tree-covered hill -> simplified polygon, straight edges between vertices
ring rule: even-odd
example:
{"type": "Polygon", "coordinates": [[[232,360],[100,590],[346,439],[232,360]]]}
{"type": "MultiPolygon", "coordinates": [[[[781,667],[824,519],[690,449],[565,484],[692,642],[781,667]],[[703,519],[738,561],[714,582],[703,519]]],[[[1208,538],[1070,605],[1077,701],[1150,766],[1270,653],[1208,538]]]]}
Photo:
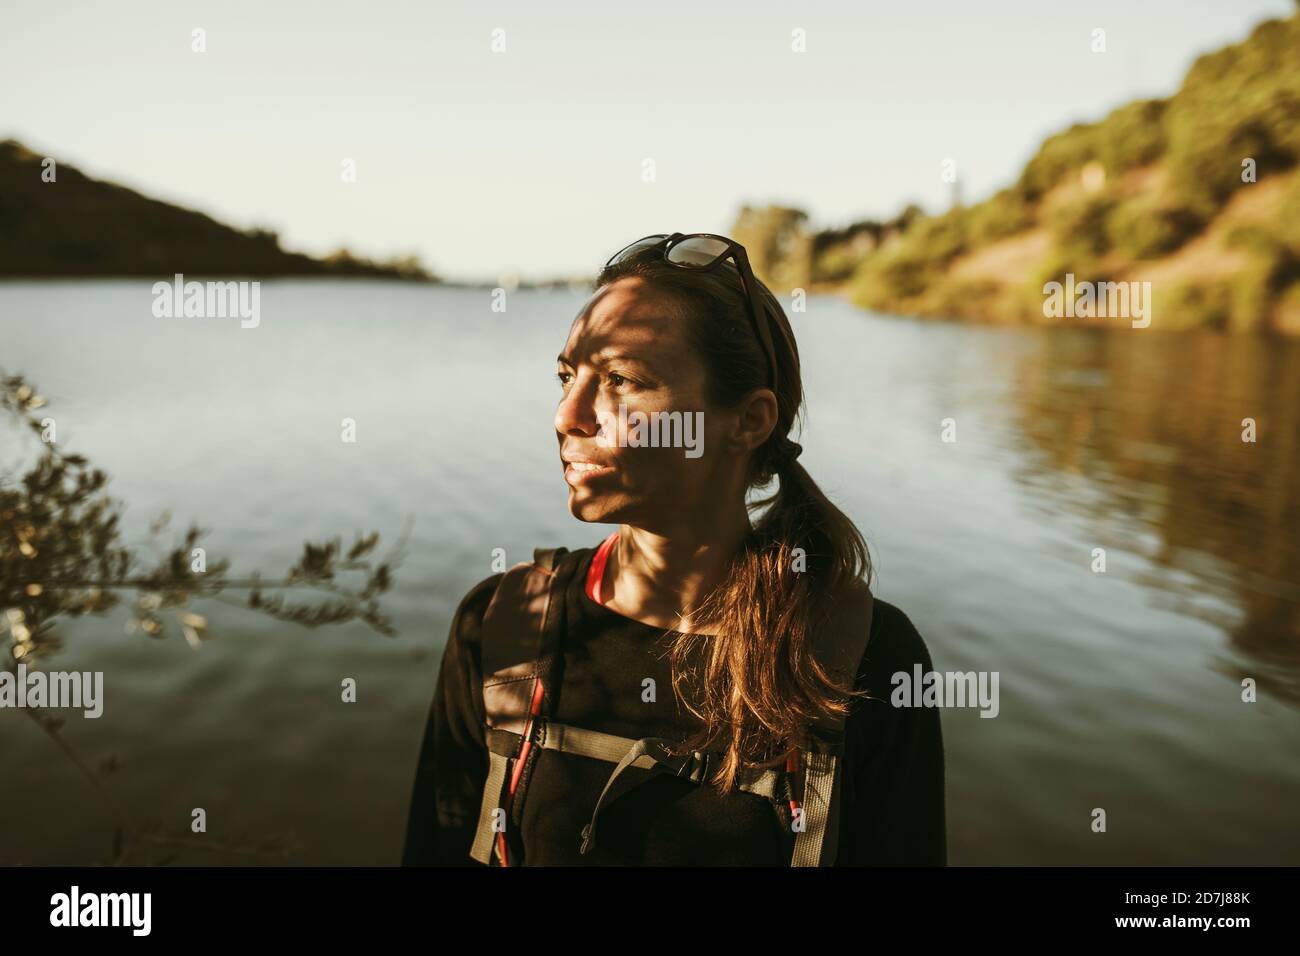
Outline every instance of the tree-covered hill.
{"type": "Polygon", "coordinates": [[[1130,103],[1098,122],[1076,125],[1047,139],[1014,184],[981,203],[935,216],[906,214],[888,228],[811,232],[800,210],[744,208],[736,225],[738,239],[768,252],[762,275],[776,286],[841,289],[864,307],[893,313],[994,322],[1078,321],[1044,316],[1044,285],[1072,274],[1077,280],[1149,282],[1155,328],[1205,327],[1300,333],[1300,16],[1261,23],[1245,41],[1199,57],[1172,98],[1130,103]]]}
{"type": "Polygon", "coordinates": [[[378,264],[341,251],[323,260],[281,249],[276,233],[257,230],[244,232],[219,223],[207,215],[153,199],[116,184],[93,179],[56,159],[52,164],[14,140],[0,141],[0,277],[169,276],[175,273],[197,276],[362,276],[421,279],[430,278],[414,258],[378,264]]]}

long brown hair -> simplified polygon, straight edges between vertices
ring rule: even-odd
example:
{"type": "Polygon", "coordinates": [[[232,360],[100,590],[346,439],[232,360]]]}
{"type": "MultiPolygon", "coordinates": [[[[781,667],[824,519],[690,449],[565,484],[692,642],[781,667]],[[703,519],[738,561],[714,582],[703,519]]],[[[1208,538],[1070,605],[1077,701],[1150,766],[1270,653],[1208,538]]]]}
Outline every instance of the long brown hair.
{"type": "MultiPolygon", "coordinates": [[[[871,561],[864,538],[849,518],[829,501],[797,459],[799,447],[789,436],[804,407],[798,352],[787,315],[767,286],[758,281],[760,297],[772,334],[778,371],[778,420],[769,439],[750,458],[749,489],[763,489],[779,478],[777,491],[750,503],[752,530],[730,565],[724,582],[692,615],[692,621],[704,624],[714,635],[682,634],[671,647],[674,693],[704,725],[684,748],[726,750],[715,782],[722,793],[732,788],[742,767],[772,766],[805,741],[810,721],[847,713],[853,690],[822,670],[812,652],[812,635],[827,613],[828,601],[858,581],[870,579],[871,561]],[[703,650],[702,672],[693,673],[686,667],[693,648],[703,650]]],[[[605,268],[595,281],[598,288],[628,276],[637,276],[678,305],[689,339],[706,365],[710,401],[717,407],[734,407],[746,394],[768,385],[767,362],[752,323],[736,267],[728,259],[712,270],[693,272],[666,263],[661,249],[648,249],[605,268]]]]}

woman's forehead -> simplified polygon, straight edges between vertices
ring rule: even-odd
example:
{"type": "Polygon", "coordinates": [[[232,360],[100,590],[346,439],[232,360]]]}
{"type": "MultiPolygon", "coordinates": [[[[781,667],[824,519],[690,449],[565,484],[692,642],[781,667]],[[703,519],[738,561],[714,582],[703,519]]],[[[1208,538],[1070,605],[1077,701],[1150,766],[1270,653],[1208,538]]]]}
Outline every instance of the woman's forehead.
{"type": "Polygon", "coordinates": [[[591,297],[575,319],[566,343],[565,353],[571,356],[590,356],[611,351],[636,354],[672,356],[679,353],[685,345],[684,331],[678,307],[673,301],[638,279],[620,281],[601,288],[591,297]]]}

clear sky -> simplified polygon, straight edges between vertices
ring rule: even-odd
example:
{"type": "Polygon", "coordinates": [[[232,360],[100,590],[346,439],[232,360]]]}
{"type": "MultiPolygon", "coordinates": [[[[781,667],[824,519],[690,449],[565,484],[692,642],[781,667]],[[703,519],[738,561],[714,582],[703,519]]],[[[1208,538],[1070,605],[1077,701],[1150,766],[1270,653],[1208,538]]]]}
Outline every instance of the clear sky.
{"type": "Polygon", "coordinates": [[[591,274],[620,245],[653,231],[727,231],[742,203],[780,202],[807,210],[817,227],[892,215],[912,200],[935,212],[949,202],[940,164],[954,158],[968,203],[1010,183],[1045,135],[1137,98],[1172,94],[1195,55],[1244,38],[1258,21],[1294,10],[1292,0],[830,0],[648,3],[451,0],[212,0],[63,0],[41,3],[0,2],[0,135],[156,197],[199,209],[233,225],[273,227],[286,247],[321,254],[343,245],[369,256],[415,253],[444,278],[467,279],[591,274]],[[191,51],[193,29],[206,30],[206,53],[191,51]],[[1090,51],[1095,28],[1105,29],[1106,53],[1090,51]],[[356,162],[356,183],[342,182],[343,160],[356,162]],[[806,52],[792,52],[792,31],[805,30],[806,52]],[[505,52],[491,51],[494,29],[504,30],[505,52]],[[643,182],[644,160],[654,160],[655,182],[643,182]]]}

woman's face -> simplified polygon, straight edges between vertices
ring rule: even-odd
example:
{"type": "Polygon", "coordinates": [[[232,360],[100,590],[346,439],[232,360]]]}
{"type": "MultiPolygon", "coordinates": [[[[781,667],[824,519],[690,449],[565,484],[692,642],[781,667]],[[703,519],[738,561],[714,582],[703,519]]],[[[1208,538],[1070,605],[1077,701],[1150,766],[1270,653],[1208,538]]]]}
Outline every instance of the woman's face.
{"type": "Polygon", "coordinates": [[[726,506],[744,469],[745,442],[736,440],[740,414],[708,404],[705,367],[686,337],[682,319],[673,301],[660,295],[641,278],[629,276],[598,289],[576,317],[557,365],[563,394],[556,412],[555,424],[571,513],[582,521],[628,524],[662,534],[726,506]]]}

